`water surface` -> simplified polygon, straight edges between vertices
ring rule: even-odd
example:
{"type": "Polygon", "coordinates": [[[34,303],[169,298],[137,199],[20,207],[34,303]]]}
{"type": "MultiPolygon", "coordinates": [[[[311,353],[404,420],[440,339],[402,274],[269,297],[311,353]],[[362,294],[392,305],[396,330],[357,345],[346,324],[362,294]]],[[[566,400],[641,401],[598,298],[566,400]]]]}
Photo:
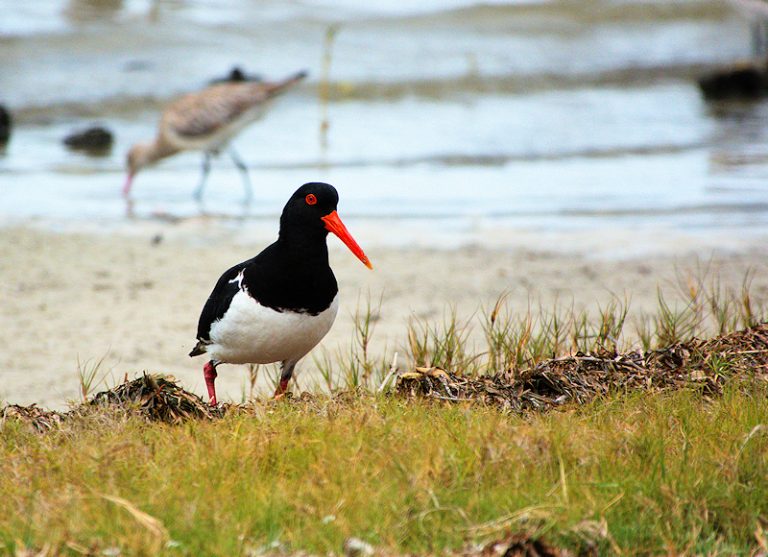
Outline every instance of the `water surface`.
{"type": "Polygon", "coordinates": [[[328,180],[341,190],[343,213],[368,242],[442,247],[476,243],[498,247],[605,251],[613,256],[673,249],[750,249],[768,237],[768,106],[764,103],[704,103],[694,81],[699,74],[749,56],[748,24],[721,2],[584,1],[474,2],[468,0],[401,2],[200,0],[161,2],[130,0],[27,1],[0,0],[0,90],[18,125],[0,161],[0,215],[5,223],[30,223],[91,230],[128,229],[148,223],[166,226],[207,215],[206,220],[251,236],[273,234],[274,222],[290,192],[306,180],[328,180]],[[190,199],[199,177],[199,154],[181,154],[137,176],[133,218],[128,219],[120,193],[125,152],[133,142],[152,137],[160,108],[173,97],[226,73],[235,64],[268,77],[280,77],[302,68],[310,70],[309,80],[273,105],[267,116],[241,135],[235,144],[250,166],[256,194],[253,204],[244,210],[239,176],[226,157],[216,162],[203,207],[190,199]],[[116,133],[116,144],[108,156],[94,157],[67,152],[60,141],[71,130],[94,123],[106,125],[116,133]],[[318,94],[326,36],[330,27],[336,28],[330,65],[331,97],[325,109],[318,94]],[[320,121],[324,109],[330,125],[325,146],[320,141],[320,121]]]}

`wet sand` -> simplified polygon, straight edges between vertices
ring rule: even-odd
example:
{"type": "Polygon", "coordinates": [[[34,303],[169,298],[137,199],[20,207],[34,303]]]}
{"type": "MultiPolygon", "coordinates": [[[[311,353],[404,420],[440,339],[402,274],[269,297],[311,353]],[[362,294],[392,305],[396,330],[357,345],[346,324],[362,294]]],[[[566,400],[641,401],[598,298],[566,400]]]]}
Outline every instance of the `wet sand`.
{"type": "MultiPolygon", "coordinates": [[[[78,397],[78,366],[89,368],[102,359],[99,375],[110,384],[145,370],[173,374],[189,389],[203,395],[202,360],[186,357],[194,342],[198,313],[221,271],[253,255],[269,242],[265,237],[233,244],[231,231],[197,225],[192,229],[139,227],[128,234],[99,235],[50,232],[28,227],[0,229],[0,281],[3,289],[0,307],[0,334],[7,344],[0,399],[7,402],[60,408],[78,397]]],[[[404,345],[407,323],[412,317],[439,321],[452,306],[466,319],[507,291],[510,306],[523,311],[529,304],[551,306],[555,300],[578,307],[592,307],[609,302],[614,294],[631,296],[632,312],[654,310],[658,284],[671,295],[676,289],[676,277],[706,268],[724,284],[739,288],[748,268],[754,272],[753,290],[759,297],[768,297],[767,252],[756,246],[738,253],[719,253],[663,255],[631,259],[595,260],[583,256],[521,250],[491,250],[472,248],[450,250],[368,247],[357,233],[376,269],[371,273],[338,243],[331,239],[331,262],[340,285],[341,305],[336,324],[321,345],[332,355],[339,350],[348,351],[354,330],[352,317],[359,300],[384,298],[375,323],[373,354],[398,350],[400,366],[408,364],[404,345]]],[[[247,389],[247,369],[242,366],[221,366],[218,384],[222,400],[240,400],[247,389]]],[[[310,354],[299,366],[299,385],[306,388],[318,374],[310,354]]]]}

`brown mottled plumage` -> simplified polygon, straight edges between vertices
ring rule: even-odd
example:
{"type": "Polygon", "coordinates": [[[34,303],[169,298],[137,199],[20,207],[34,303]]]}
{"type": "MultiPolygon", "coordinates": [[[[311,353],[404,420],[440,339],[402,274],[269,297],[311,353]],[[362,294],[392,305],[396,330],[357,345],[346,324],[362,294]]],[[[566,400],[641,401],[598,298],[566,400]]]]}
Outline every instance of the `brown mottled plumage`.
{"type": "MultiPolygon", "coordinates": [[[[210,167],[210,157],[217,154],[227,146],[230,140],[251,123],[262,115],[269,101],[305,77],[306,72],[301,72],[276,83],[254,82],[230,82],[213,85],[201,91],[185,95],[168,105],[162,113],[156,138],[149,143],[137,143],[129,151],[127,158],[128,175],[123,191],[125,197],[129,196],[133,178],[144,167],[184,150],[201,150],[204,154],[202,179],[195,193],[196,198],[200,199],[210,167]]],[[[247,168],[234,151],[230,149],[230,155],[242,174],[248,200],[251,196],[247,168]]]]}

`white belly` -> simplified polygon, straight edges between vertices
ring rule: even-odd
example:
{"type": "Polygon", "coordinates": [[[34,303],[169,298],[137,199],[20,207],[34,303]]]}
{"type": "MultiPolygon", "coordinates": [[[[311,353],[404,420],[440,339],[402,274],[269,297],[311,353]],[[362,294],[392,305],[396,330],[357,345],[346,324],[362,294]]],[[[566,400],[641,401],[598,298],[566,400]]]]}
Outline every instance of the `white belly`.
{"type": "Polygon", "coordinates": [[[308,353],[329,331],[335,319],[338,309],[338,293],[327,309],[317,315],[301,314],[288,311],[279,312],[261,305],[243,291],[239,291],[233,299],[225,315],[211,326],[210,333],[211,344],[207,346],[207,352],[211,358],[220,362],[237,364],[250,363],[264,364],[288,360],[296,361],[308,353]]]}

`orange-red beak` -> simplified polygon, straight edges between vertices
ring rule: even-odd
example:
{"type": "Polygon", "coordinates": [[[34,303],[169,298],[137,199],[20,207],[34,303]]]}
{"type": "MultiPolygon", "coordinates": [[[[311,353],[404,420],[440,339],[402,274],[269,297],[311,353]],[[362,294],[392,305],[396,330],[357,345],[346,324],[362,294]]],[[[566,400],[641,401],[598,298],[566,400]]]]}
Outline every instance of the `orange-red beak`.
{"type": "Polygon", "coordinates": [[[348,231],[335,210],[333,212],[321,218],[325,224],[326,229],[339,237],[342,241],[362,263],[366,265],[369,269],[373,268],[368,258],[348,231]]]}

